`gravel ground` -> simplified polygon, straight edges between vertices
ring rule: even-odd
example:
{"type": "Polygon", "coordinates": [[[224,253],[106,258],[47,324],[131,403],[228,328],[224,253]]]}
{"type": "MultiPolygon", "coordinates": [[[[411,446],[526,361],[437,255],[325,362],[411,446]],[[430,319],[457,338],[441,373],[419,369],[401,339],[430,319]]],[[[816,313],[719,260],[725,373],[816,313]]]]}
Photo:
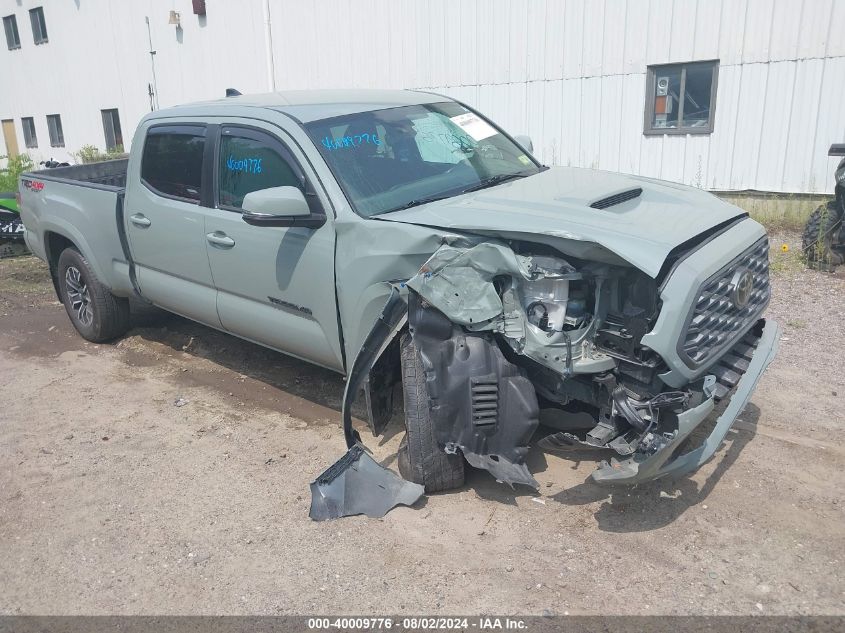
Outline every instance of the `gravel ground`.
{"type": "MultiPolygon", "coordinates": [[[[482,472],[472,471],[463,490],[428,497],[412,508],[397,508],[382,519],[356,517],[318,524],[308,520],[309,482],[344,452],[338,416],[343,384],[338,376],[177,318],[139,321],[129,335],[112,345],[91,345],[76,335],[52,292],[43,266],[31,257],[0,261],[0,380],[5,396],[0,418],[0,614],[298,614],[309,613],[708,614],[845,614],[845,524],[841,396],[845,391],[845,277],[803,270],[793,254],[777,254],[771,316],[784,326],[780,353],[719,453],[692,477],[620,490],[600,488],[587,479],[599,455],[580,451],[564,457],[532,451],[529,465],[542,486],[539,494],[507,489],[482,472]]],[[[396,414],[383,440],[368,440],[378,459],[392,467],[401,433],[401,414],[396,414]]]]}

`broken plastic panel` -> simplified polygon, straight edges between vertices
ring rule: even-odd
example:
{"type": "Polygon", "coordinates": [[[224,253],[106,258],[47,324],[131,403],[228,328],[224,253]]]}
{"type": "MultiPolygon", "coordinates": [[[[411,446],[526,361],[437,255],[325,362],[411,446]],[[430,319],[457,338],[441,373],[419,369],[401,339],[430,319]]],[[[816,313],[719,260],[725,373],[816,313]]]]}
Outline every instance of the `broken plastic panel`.
{"type": "Polygon", "coordinates": [[[375,462],[360,444],[356,444],[348,450],[345,455],[311,483],[312,502],[309,515],[311,519],[318,521],[362,514],[372,518],[382,517],[390,510],[398,505],[411,506],[424,494],[424,486],[407,481],[375,462]]]}

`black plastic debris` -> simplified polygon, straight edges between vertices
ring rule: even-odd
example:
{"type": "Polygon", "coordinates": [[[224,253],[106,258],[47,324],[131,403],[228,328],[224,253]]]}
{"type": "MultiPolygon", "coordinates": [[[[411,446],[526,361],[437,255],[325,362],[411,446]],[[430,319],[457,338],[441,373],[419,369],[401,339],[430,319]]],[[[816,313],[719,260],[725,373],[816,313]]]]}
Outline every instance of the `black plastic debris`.
{"type": "Polygon", "coordinates": [[[424,486],[407,481],[375,462],[360,444],[355,444],[334,464],[310,484],[312,500],[309,516],[316,521],[363,514],[373,518],[380,518],[397,505],[411,506],[424,494],[424,486]]]}

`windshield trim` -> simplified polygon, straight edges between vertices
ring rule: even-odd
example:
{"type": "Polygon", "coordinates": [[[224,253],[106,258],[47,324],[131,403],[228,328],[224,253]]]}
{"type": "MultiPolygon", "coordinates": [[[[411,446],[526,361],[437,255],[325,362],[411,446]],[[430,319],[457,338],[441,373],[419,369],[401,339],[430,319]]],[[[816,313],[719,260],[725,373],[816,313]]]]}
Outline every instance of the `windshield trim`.
{"type": "MultiPolygon", "coordinates": [[[[459,105],[479,117],[493,127],[496,131],[522,150],[538,171],[534,174],[521,174],[520,178],[528,177],[550,169],[538,160],[532,154],[501,127],[483,114],[465,103],[456,99],[428,91],[417,91],[442,97],[442,101],[398,105],[389,107],[362,111],[361,113],[378,112],[384,112],[396,109],[417,106],[433,106],[446,103],[454,103],[459,105]]],[[[309,126],[319,124],[324,124],[339,119],[343,119],[350,116],[346,114],[305,122],[292,117],[300,126],[338,186],[355,214],[363,219],[368,219],[403,210],[402,205],[396,208],[367,215],[360,212],[344,181],[338,175],[333,167],[323,154],[311,134],[309,126]]],[[[443,196],[431,202],[440,201],[469,193],[462,188],[441,192],[443,196]]],[[[509,180],[498,184],[506,184],[512,181],[509,180]]],[[[482,190],[488,188],[483,186],[482,190]]]]}

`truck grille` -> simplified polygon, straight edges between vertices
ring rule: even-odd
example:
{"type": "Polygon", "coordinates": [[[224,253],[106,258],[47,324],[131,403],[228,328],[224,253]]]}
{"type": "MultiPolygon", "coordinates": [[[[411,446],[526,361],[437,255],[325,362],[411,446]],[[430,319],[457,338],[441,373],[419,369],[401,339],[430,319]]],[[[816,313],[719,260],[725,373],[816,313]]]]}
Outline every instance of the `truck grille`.
{"type": "Polygon", "coordinates": [[[681,338],[678,351],[682,359],[689,367],[698,367],[715,359],[755,323],[769,302],[771,292],[769,280],[768,239],[764,237],[749,248],[702,285],[681,338]]]}

